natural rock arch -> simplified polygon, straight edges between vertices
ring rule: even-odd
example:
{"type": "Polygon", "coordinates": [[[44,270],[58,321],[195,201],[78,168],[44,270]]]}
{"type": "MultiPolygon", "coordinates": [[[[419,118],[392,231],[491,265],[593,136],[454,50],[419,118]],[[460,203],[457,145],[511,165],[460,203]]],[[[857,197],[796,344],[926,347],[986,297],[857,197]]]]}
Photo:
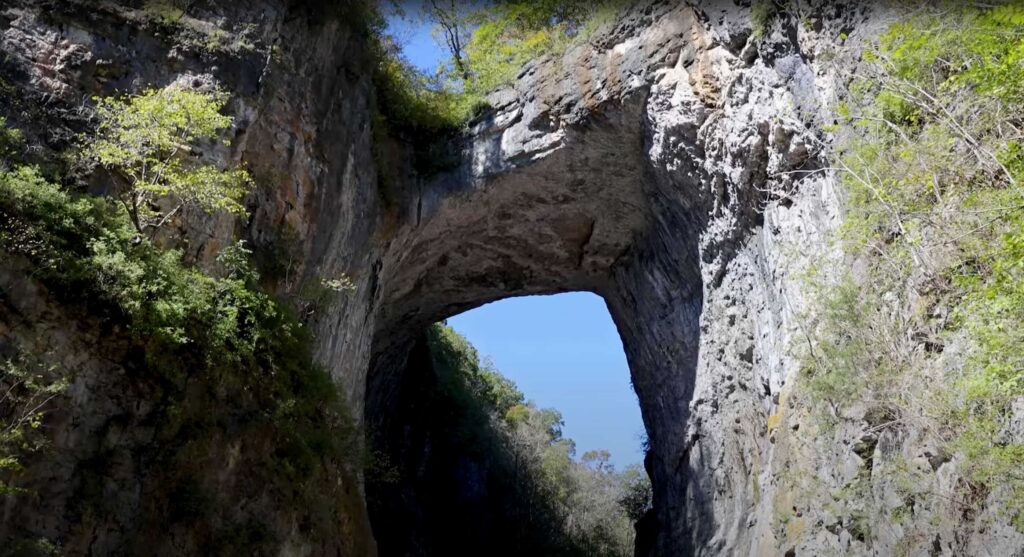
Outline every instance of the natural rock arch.
{"type": "MultiPolygon", "coordinates": [[[[450,175],[423,189],[431,193],[418,202],[416,235],[395,240],[381,269],[381,300],[368,379],[366,413],[369,421],[386,419],[402,378],[404,360],[414,341],[429,324],[494,300],[521,295],[590,290],[604,298],[620,331],[652,446],[669,448],[674,442],[671,430],[683,422],[694,379],[702,291],[694,226],[680,226],[688,217],[653,191],[654,172],[645,156],[643,96],[634,95],[603,113],[565,129],[552,149],[514,171],[502,170],[473,181],[450,175]],[[665,211],[674,229],[665,230],[665,211]]],[[[478,125],[478,130],[500,135],[501,112],[478,125]]],[[[656,463],[651,467],[657,483],[667,482],[656,463]]],[[[469,152],[481,150],[479,134],[469,152]]]]}
{"type": "MultiPolygon", "coordinates": [[[[650,551],[666,555],[697,552],[703,547],[727,552],[750,546],[770,533],[770,521],[750,529],[758,495],[756,463],[771,458],[763,424],[786,377],[778,344],[788,342],[777,328],[786,313],[772,234],[793,223],[778,221],[771,233],[763,234],[768,189],[784,189],[793,182],[787,170],[816,168],[807,146],[815,126],[793,115],[819,113],[822,91],[816,88],[814,70],[793,42],[761,43],[771,61],[754,64],[755,54],[741,51],[750,32],[741,7],[719,4],[697,8],[676,3],[656,3],[633,11],[599,42],[578,46],[557,60],[542,60],[525,68],[514,86],[491,96],[492,112],[471,127],[458,170],[419,184],[400,207],[402,225],[377,263],[376,318],[370,345],[365,414],[370,423],[384,414],[402,379],[404,360],[415,338],[428,324],[490,301],[517,295],[585,290],[604,297],[622,338],[650,443],[646,465],[655,487],[650,551]]],[[[810,195],[808,205],[785,215],[817,230],[826,229],[819,197],[810,195]]],[[[827,179],[819,175],[803,182],[811,192],[827,179]]]]}
{"type": "MultiPolygon", "coordinates": [[[[254,0],[244,3],[211,3],[209,15],[240,23],[264,13],[257,26],[279,56],[250,55],[215,67],[201,56],[181,56],[172,45],[144,33],[146,49],[120,47],[141,42],[124,32],[120,10],[106,11],[93,18],[77,3],[50,22],[31,1],[0,23],[19,67],[41,97],[75,107],[79,98],[209,74],[232,94],[238,126],[235,144],[218,155],[240,158],[266,185],[254,197],[245,235],[259,251],[288,253],[287,271],[276,286],[280,295],[301,297],[303,288],[340,273],[350,274],[359,287],[329,310],[307,314],[317,356],[346,396],[358,423],[384,414],[390,393],[403,384],[404,363],[415,338],[429,323],[489,301],[522,294],[585,290],[604,296],[623,340],[651,444],[648,466],[655,486],[656,554],[674,555],[691,551],[743,552],[752,547],[776,547],[769,514],[773,488],[757,478],[770,479],[771,446],[763,426],[795,361],[783,355],[792,330],[780,237],[814,249],[833,205],[821,202],[831,180],[823,173],[802,179],[797,203],[769,203],[763,190],[783,191],[794,184],[789,170],[816,168],[807,146],[821,134],[821,105],[834,83],[803,50],[800,22],[786,20],[784,31],[752,41],[749,7],[733,2],[641,1],[613,25],[559,57],[531,62],[512,85],[489,98],[492,108],[455,148],[462,155],[456,169],[427,180],[404,168],[386,169],[373,157],[373,87],[364,37],[343,20],[287,0],[254,0]],[[46,59],[58,38],[69,53],[93,53],[59,68],[46,59]],[[401,176],[388,196],[380,196],[378,173],[393,169],[401,176]],[[109,82],[96,65],[114,59],[120,78],[109,82]]],[[[232,236],[235,222],[199,220],[187,227],[189,258],[209,265],[232,236]]],[[[362,520],[358,508],[347,519],[362,520]]]]}
{"type": "MultiPolygon", "coordinates": [[[[495,110],[476,124],[462,148],[463,163],[457,170],[421,185],[402,212],[410,232],[398,232],[379,263],[378,304],[367,383],[366,416],[370,422],[386,418],[402,379],[404,360],[416,338],[429,324],[488,302],[512,296],[586,290],[604,297],[623,341],[652,449],[647,465],[656,486],[657,523],[683,525],[687,457],[692,442],[683,432],[695,383],[704,288],[699,251],[700,237],[708,219],[710,199],[695,172],[697,163],[676,148],[700,149],[695,135],[699,122],[687,120],[669,137],[656,130],[666,124],[657,120],[649,83],[638,76],[661,69],[677,72],[667,80],[684,79],[695,52],[678,27],[696,29],[690,8],[669,6],[662,21],[667,27],[656,25],[643,31],[656,37],[631,38],[603,52],[579,47],[560,63],[538,64],[525,71],[516,88],[493,95],[495,110]],[[652,157],[671,141],[674,170],[652,157]]],[[[702,101],[691,95],[688,101],[699,107],[702,101]]],[[[679,547],[666,538],[662,548],[679,547]]]]}

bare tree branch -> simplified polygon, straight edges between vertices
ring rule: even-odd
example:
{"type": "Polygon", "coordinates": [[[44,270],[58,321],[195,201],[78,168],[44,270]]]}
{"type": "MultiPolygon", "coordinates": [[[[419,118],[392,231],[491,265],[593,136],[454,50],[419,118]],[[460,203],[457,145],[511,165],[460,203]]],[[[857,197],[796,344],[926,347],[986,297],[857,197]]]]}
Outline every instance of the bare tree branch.
{"type": "Polygon", "coordinates": [[[452,56],[454,65],[462,78],[467,79],[471,76],[465,61],[464,46],[465,31],[463,18],[459,15],[459,9],[455,0],[430,0],[429,12],[439,27],[444,36],[445,43],[452,56]]]}

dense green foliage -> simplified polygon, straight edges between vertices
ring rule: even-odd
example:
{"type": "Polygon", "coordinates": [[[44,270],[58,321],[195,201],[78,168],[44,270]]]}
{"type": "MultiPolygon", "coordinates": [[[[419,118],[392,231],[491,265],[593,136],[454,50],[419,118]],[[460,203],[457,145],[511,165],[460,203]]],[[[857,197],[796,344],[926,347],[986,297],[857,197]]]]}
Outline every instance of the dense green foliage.
{"type": "Polygon", "coordinates": [[[622,3],[613,1],[547,0],[536,2],[514,0],[498,2],[469,14],[467,24],[472,27],[471,37],[466,46],[465,59],[468,75],[461,84],[464,92],[471,98],[480,98],[500,86],[512,81],[529,61],[543,55],[563,50],[573,42],[587,38],[596,25],[614,13],[622,3]]]}
{"type": "Polygon", "coordinates": [[[138,95],[122,98],[112,97],[97,99],[96,112],[99,122],[96,132],[87,139],[86,159],[105,168],[126,182],[117,195],[138,232],[162,226],[184,206],[193,206],[206,212],[225,211],[238,214],[245,213],[240,200],[251,186],[251,180],[243,169],[222,169],[196,161],[190,151],[197,142],[214,140],[233,122],[231,117],[220,114],[227,97],[220,93],[206,93],[184,88],[168,87],[160,90],[147,90],[138,95]],[[175,197],[176,206],[162,214],[154,209],[156,202],[169,196],[175,197]]]}
{"type": "MultiPolygon", "coordinates": [[[[183,263],[181,251],[160,249],[138,233],[133,219],[110,198],[76,194],[42,176],[39,170],[7,159],[0,174],[0,245],[4,256],[29,263],[33,278],[46,286],[56,301],[82,312],[128,342],[122,365],[132,371],[129,387],[153,404],[154,444],[130,448],[151,465],[140,480],[154,519],[173,523],[213,521],[219,528],[206,529],[205,553],[216,554],[250,553],[252,548],[273,540],[255,516],[235,525],[230,520],[241,513],[229,495],[209,490],[219,477],[208,459],[229,446],[238,446],[241,456],[235,465],[283,508],[298,509],[305,517],[307,531],[338,537],[338,505],[355,504],[352,488],[360,464],[359,445],[348,414],[329,376],[312,362],[308,334],[284,307],[256,288],[257,275],[248,264],[248,251],[240,243],[221,252],[219,277],[183,263]]],[[[3,404],[4,431],[17,431],[21,424],[37,424],[46,405],[34,410],[24,402],[56,394],[64,379],[41,382],[12,363],[3,368],[0,385],[22,385],[12,392],[22,398],[3,404]]],[[[94,467],[75,500],[84,523],[103,515],[108,499],[102,496],[103,451],[87,466],[94,467]]],[[[151,145],[181,137],[177,116],[194,122],[209,116],[202,101],[196,114],[182,114],[176,107],[163,129],[147,128],[139,145],[151,145]]],[[[128,105],[102,103],[109,112],[128,105]]],[[[219,126],[219,119],[209,118],[209,130],[219,126]]],[[[109,121],[130,116],[111,112],[109,121]]],[[[92,145],[102,150],[105,139],[92,145]]]]}
{"type": "Polygon", "coordinates": [[[134,227],[108,198],[75,196],[46,180],[32,167],[20,167],[0,175],[0,212],[6,220],[0,232],[7,253],[29,257],[39,266],[38,276],[59,285],[77,300],[106,305],[106,313],[125,318],[132,333],[161,351],[185,347],[202,356],[202,362],[210,366],[239,364],[252,358],[268,343],[291,336],[287,319],[269,298],[252,290],[239,278],[214,278],[181,263],[181,252],[161,249],[136,239],[134,227]]]}
{"type": "Polygon", "coordinates": [[[376,90],[379,115],[378,125],[385,124],[392,130],[414,136],[424,134],[456,130],[473,107],[464,106],[464,98],[440,79],[424,75],[415,68],[402,53],[400,47],[392,38],[385,35],[382,27],[377,29],[378,39],[375,46],[374,57],[376,61],[374,79],[377,86],[376,90]]]}
{"type": "Polygon", "coordinates": [[[810,390],[813,397],[829,402],[837,417],[850,406],[868,404],[876,427],[897,427],[911,420],[961,458],[967,482],[962,497],[995,492],[1024,527],[1024,441],[1009,432],[1009,424],[1024,395],[1024,151],[1021,147],[1024,136],[1024,3],[1014,2],[988,8],[948,4],[894,25],[865,57],[865,70],[854,77],[849,102],[840,108],[846,136],[840,161],[845,179],[847,223],[840,239],[848,255],[864,263],[856,275],[846,271],[838,283],[821,279],[813,345],[807,360],[810,390]],[[949,363],[958,350],[964,353],[963,366],[949,363]]]}
{"type": "MultiPolygon", "coordinates": [[[[593,30],[611,17],[625,0],[603,0],[588,3],[575,0],[546,0],[542,2],[503,1],[476,6],[460,1],[426,0],[422,15],[435,25],[439,36],[458,37],[457,41],[448,41],[452,56],[432,74],[426,74],[415,67],[402,52],[401,45],[386,32],[386,21],[380,12],[365,6],[350,6],[365,34],[370,50],[371,69],[375,88],[375,102],[372,125],[374,158],[378,171],[378,193],[385,207],[391,207],[395,201],[395,189],[409,171],[430,175],[458,165],[458,153],[448,140],[463,130],[467,123],[488,109],[486,95],[500,86],[513,81],[528,61],[550,53],[556,53],[589,36],[593,30]],[[429,6],[444,6],[434,10],[429,6]]],[[[400,11],[407,17],[415,17],[415,13],[400,11]]]]}
{"type": "Polygon", "coordinates": [[[392,128],[417,131],[458,130],[462,124],[486,106],[485,97],[495,89],[513,81],[529,60],[562,51],[575,42],[583,41],[601,24],[608,21],[625,2],[621,0],[600,0],[589,2],[577,0],[546,0],[539,2],[505,0],[478,6],[455,2],[440,12],[426,9],[424,16],[438,27],[436,34],[448,33],[460,37],[459,50],[452,49],[450,58],[431,76],[423,75],[410,64],[392,38],[384,36],[383,20],[377,20],[375,31],[379,38],[377,52],[377,87],[382,117],[392,128]]]}
{"type": "Polygon", "coordinates": [[[0,115],[0,169],[5,169],[11,160],[13,160],[23,147],[24,139],[20,131],[8,127],[5,118],[0,115]]]}

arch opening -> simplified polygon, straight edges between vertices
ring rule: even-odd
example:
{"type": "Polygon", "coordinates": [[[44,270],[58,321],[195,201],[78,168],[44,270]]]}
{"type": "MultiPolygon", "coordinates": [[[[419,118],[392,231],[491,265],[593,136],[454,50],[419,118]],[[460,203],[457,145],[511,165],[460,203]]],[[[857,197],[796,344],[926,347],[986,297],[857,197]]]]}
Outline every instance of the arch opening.
{"type": "Polygon", "coordinates": [[[383,406],[370,409],[372,457],[367,477],[367,495],[381,555],[504,554],[633,555],[637,523],[650,508],[650,483],[643,467],[642,426],[621,341],[602,298],[587,292],[546,296],[524,296],[504,299],[456,316],[425,331],[414,344],[393,397],[383,406]],[[571,395],[584,393],[602,400],[572,400],[571,395]],[[601,428],[620,426],[618,434],[601,428]]]}
{"type": "Polygon", "coordinates": [[[602,298],[587,292],[574,292],[550,296],[529,296],[504,299],[455,316],[445,323],[472,344],[485,364],[494,368],[511,381],[539,408],[555,408],[564,419],[563,436],[573,440],[577,458],[590,451],[608,451],[611,465],[621,470],[633,464],[642,464],[645,432],[621,339],[602,298]]]}

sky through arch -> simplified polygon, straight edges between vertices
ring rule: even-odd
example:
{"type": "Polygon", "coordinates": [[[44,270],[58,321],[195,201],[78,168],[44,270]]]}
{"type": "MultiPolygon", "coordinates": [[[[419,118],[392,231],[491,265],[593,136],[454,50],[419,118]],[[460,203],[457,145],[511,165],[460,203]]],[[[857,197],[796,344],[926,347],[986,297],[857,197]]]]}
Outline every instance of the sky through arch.
{"type": "Polygon", "coordinates": [[[609,449],[617,469],[643,461],[641,448],[644,429],[636,396],[631,387],[628,365],[619,335],[602,298],[590,293],[576,292],[549,296],[530,296],[501,300],[450,318],[447,323],[472,342],[482,356],[491,358],[496,368],[515,382],[525,394],[539,406],[557,408],[565,420],[564,435],[576,441],[577,457],[592,449],[609,449]]]}

